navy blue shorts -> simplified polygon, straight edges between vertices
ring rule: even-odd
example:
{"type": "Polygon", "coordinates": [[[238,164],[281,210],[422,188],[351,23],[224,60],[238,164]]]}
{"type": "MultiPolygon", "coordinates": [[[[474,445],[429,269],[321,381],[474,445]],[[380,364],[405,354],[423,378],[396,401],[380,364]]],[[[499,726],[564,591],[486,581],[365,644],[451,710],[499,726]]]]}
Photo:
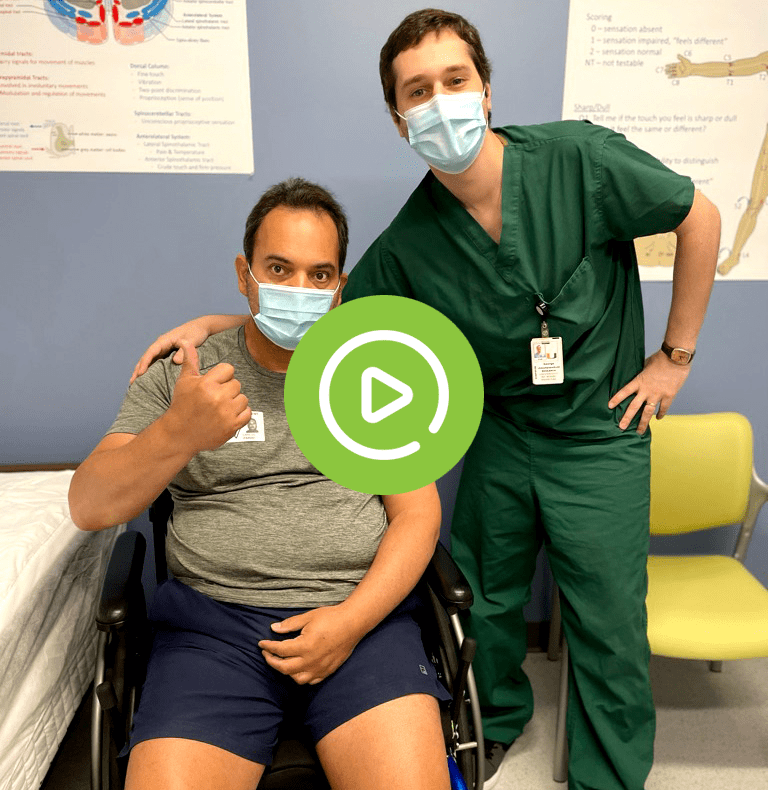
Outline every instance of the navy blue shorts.
{"type": "Polygon", "coordinates": [[[145,683],[130,740],[130,748],[143,740],[170,737],[202,741],[261,764],[270,764],[279,728],[287,714],[305,725],[314,744],[342,724],[369,709],[396,698],[415,693],[428,694],[442,700],[450,698],[426,656],[413,612],[420,602],[413,594],[361,640],[352,655],[337,671],[316,685],[301,685],[267,665],[258,646],[259,640],[293,638],[297,634],[275,635],[270,625],[307,609],[265,609],[216,601],[176,580],[168,580],[157,589],[149,615],[156,630],[145,683]]]}

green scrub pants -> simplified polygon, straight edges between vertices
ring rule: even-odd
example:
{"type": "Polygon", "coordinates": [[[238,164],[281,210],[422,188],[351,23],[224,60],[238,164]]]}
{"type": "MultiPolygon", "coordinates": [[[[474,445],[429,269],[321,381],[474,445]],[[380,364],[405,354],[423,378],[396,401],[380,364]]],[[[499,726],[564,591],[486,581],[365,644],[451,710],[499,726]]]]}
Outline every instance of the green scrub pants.
{"type": "Polygon", "coordinates": [[[468,616],[467,631],[479,641],[475,668],[486,738],[511,744],[534,713],[531,685],[521,668],[528,644],[523,608],[530,599],[530,587],[539,548],[545,544],[550,567],[562,594],[562,619],[571,659],[567,724],[570,790],[642,790],[652,764],[655,717],[648,670],[650,652],[647,639],[645,601],[647,586],[646,563],[649,541],[650,435],[638,436],[633,430],[609,439],[581,440],[524,430],[486,411],[476,437],[466,456],[452,524],[452,552],[474,588],[475,602],[468,616]]]}

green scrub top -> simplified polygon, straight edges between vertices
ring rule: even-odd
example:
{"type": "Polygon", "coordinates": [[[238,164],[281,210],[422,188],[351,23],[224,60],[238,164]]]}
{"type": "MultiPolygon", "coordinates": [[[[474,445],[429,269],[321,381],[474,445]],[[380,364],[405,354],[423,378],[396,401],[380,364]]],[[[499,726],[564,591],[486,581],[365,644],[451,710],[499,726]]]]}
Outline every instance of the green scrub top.
{"type": "Polygon", "coordinates": [[[351,272],[343,300],[384,293],[414,298],[439,310],[461,328],[477,355],[485,384],[485,408],[525,428],[585,438],[606,438],[620,435],[619,421],[630,399],[612,412],[607,401],[642,369],[644,358],[643,308],[633,238],[673,230],[684,220],[693,202],[694,187],[690,179],[677,174],[612,130],[579,121],[566,121],[526,127],[505,127],[493,130],[504,139],[501,239],[498,245],[430,171],[386,230],[374,242],[351,272]],[[541,335],[541,319],[534,307],[540,297],[549,305],[549,335],[562,337],[566,377],[561,385],[532,384],[530,340],[541,335]]]}

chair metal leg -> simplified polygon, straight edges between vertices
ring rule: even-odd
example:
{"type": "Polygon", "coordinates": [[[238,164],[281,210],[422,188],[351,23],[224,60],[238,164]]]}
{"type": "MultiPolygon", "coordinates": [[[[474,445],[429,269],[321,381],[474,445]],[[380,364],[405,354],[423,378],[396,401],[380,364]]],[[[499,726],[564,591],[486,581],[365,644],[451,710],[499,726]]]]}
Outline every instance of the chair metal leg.
{"type": "Polygon", "coordinates": [[[548,643],[548,649],[547,656],[550,661],[555,661],[559,659],[562,630],[560,600],[559,589],[556,583],[553,583],[552,596],[552,610],[548,643]]]}
{"type": "Polygon", "coordinates": [[[710,671],[718,673],[722,672],[722,668],[723,662],[718,660],[719,661],[710,661],[709,664],[710,671]]]}
{"type": "Polygon", "coordinates": [[[568,767],[568,747],[566,733],[566,721],[568,694],[568,684],[569,654],[567,642],[563,640],[562,655],[555,736],[553,778],[555,782],[563,783],[567,781],[568,767]]]}

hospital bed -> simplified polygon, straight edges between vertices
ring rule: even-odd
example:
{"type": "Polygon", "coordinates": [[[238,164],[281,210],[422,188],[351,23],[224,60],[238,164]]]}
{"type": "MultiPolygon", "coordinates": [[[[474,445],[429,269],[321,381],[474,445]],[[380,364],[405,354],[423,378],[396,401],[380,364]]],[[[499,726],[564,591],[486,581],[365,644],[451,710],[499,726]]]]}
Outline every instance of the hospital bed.
{"type": "Polygon", "coordinates": [[[37,790],[91,681],[96,653],[96,637],[93,626],[100,584],[114,542],[124,527],[98,532],[81,532],[70,519],[66,498],[73,469],[47,466],[0,467],[0,790],[37,790]]]}

